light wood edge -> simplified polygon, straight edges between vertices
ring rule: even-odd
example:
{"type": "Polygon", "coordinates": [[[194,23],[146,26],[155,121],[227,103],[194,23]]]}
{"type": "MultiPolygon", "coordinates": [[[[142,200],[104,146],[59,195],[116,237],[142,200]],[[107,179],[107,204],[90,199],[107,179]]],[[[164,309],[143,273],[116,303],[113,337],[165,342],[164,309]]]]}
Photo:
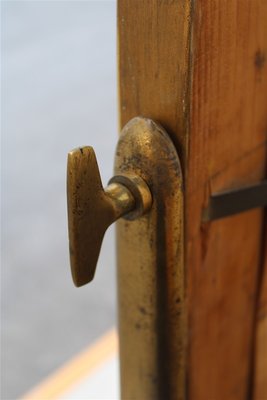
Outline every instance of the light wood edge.
{"type": "Polygon", "coordinates": [[[68,362],[22,397],[21,400],[49,400],[56,399],[76,385],[86,376],[92,373],[111,357],[115,355],[118,349],[118,344],[117,333],[115,329],[109,331],[92,345],[87,348],[68,362]]]}

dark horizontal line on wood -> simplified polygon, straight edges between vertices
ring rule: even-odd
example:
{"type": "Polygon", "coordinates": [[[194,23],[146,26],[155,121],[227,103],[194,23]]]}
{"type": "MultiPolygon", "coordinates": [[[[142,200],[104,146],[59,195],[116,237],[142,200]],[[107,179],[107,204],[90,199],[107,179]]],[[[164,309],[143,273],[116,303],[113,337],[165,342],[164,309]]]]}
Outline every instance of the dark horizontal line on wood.
{"type": "Polygon", "coordinates": [[[267,180],[248,186],[234,189],[213,194],[210,198],[208,206],[203,212],[202,219],[204,222],[218,219],[223,218],[243,212],[247,211],[254,208],[264,207],[267,206],[267,180]]]}

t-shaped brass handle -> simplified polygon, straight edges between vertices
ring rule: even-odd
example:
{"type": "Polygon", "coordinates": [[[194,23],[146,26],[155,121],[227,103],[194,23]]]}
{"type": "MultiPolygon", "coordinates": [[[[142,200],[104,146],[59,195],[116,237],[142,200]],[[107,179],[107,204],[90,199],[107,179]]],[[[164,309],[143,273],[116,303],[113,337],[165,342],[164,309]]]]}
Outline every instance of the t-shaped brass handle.
{"type": "Polygon", "coordinates": [[[131,220],[138,218],[142,215],[151,207],[152,199],[150,191],[146,183],[141,177],[132,174],[114,176],[110,181],[106,189],[103,188],[95,154],[93,148],[88,146],[73,150],[68,155],[67,182],[68,218],[69,232],[69,242],[71,269],[73,280],[76,286],[81,286],[89,282],[93,279],[100,250],[104,234],[106,230],[114,221],[123,216],[131,220]]]}

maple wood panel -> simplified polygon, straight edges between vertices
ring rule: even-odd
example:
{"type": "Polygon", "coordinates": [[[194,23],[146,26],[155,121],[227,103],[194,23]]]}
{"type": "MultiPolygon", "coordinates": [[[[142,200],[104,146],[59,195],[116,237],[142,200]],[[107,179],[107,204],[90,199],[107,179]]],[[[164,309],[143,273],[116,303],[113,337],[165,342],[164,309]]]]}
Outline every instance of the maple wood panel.
{"type": "Polygon", "coordinates": [[[188,326],[187,373],[187,397],[192,400],[244,400],[251,395],[256,303],[260,264],[260,254],[262,235],[262,210],[254,210],[235,216],[204,224],[201,221],[202,210],[206,206],[210,193],[259,181],[264,177],[266,154],[267,106],[267,2],[263,0],[242,1],[238,0],[217,1],[211,0],[164,0],[140,1],[118,0],[120,121],[122,126],[135,115],[142,115],[157,120],[169,131],[181,158],[185,175],[185,220],[186,282],[188,326]]]}

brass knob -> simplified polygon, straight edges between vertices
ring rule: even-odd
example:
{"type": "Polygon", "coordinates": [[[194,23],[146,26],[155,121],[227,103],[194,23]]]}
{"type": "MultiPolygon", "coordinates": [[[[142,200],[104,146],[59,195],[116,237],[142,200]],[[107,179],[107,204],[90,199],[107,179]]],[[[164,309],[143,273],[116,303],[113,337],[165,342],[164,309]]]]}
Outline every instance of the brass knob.
{"type": "Polygon", "coordinates": [[[151,208],[152,198],[149,188],[145,182],[141,177],[131,174],[114,176],[110,181],[106,189],[103,188],[96,158],[94,151],[92,147],[87,146],[73,150],[68,155],[67,180],[68,222],[69,230],[69,239],[70,259],[73,281],[76,286],[81,286],[89,282],[93,279],[102,242],[106,229],[119,218],[123,216],[130,220],[138,218],[151,208]]]}

